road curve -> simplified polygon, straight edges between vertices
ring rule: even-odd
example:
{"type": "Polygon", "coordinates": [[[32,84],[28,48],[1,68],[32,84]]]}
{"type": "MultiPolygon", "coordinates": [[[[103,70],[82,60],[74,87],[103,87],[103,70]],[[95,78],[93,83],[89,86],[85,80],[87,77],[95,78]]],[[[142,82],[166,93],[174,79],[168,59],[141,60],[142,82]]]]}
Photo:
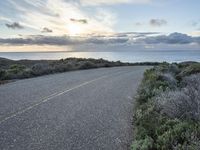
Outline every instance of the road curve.
{"type": "Polygon", "coordinates": [[[0,149],[3,150],[84,150],[122,150],[126,149],[130,146],[133,133],[132,132],[133,97],[142,78],[143,73],[148,67],[136,66],[133,67],[124,67],[104,68],[78,71],[63,73],[22,80],[0,86],[0,149]]]}

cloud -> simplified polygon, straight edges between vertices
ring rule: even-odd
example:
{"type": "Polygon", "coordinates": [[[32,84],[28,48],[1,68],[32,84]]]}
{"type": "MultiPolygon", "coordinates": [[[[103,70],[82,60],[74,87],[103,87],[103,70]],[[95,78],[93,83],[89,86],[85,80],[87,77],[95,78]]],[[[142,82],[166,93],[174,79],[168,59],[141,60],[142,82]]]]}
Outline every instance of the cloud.
{"type": "Polygon", "coordinates": [[[198,37],[193,37],[186,34],[178,33],[173,33],[169,35],[164,35],[154,36],[142,38],[137,40],[137,42],[140,42],[148,44],[162,44],[160,43],[165,44],[185,44],[198,43],[199,45],[200,41],[200,38],[198,37]]]}
{"type": "Polygon", "coordinates": [[[87,24],[88,23],[87,19],[77,19],[72,18],[69,20],[76,23],[87,24]]]}
{"type": "Polygon", "coordinates": [[[163,19],[151,19],[147,22],[137,22],[133,24],[137,27],[140,27],[146,25],[144,26],[149,25],[153,27],[160,27],[166,25],[167,25],[167,21],[163,19]]]}
{"type": "Polygon", "coordinates": [[[59,46],[70,45],[89,44],[120,44],[125,43],[130,39],[126,38],[109,37],[103,36],[105,37],[79,37],[61,36],[46,36],[40,35],[34,36],[36,35],[32,35],[24,38],[12,38],[4,39],[0,38],[0,45],[55,45],[59,46]]]}
{"type": "Polygon", "coordinates": [[[14,19],[19,21],[22,25],[37,31],[41,32],[41,28],[47,27],[53,30],[53,35],[74,34],[74,25],[76,21],[75,28],[80,30],[75,34],[103,33],[108,32],[113,32],[113,28],[116,22],[115,13],[111,12],[106,9],[101,8],[95,9],[91,15],[87,10],[83,9],[82,5],[75,0],[71,1],[61,0],[34,0],[36,1],[28,0],[20,0],[19,2],[15,0],[9,0],[9,4],[6,9],[1,10],[1,15],[6,16],[13,21],[13,16],[8,16],[6,10],[11,10],[12,8],[15,13],[15,17],[14,19]],[[90,21],[88,24],[88,20],[90,21]]]}
{"type": "Polygon", "coordinates": [[[113,37],[128,37],[135,38],[146,37],[154,35],[157,35],[161,33],[159,32],[122,32],[124,33],[119,33],[113,34],[113,37]]]}
{"type": "Polygon", "coordinates": [[[30,36],[26,38],[12,38],[4,39],[0,39],[0,44],[7,45],[65,45],[73,43],[74,42],[70,40],[70,38],[63,36],[46,36],[38,35],[36,36],[30,36]]]}
{"type": "Polygon", "coordinates": [[[151,19],[149,22],[150,25],[155,27],[159,27],[167,24],[167,21],[163,19],[151,19]]]}
{"type": "Polygon", "coordinates": [[[135,25],[136,26],[142,26],[144,24],[140,22],[136,22],[135,25]]]}
{"type": "Polygon", "coordinates": [[[129,39],[127,38],[90,38],[86,40],[86,43],[95,44],[123,44],[127,42],[128,42],[129,39]]]}
{"type": "Polygon", "coordinates": [[[145,4],[150,2],[153,0],[80,0],[80,3],[83,5],[94,5],[92,6],[97,5],[110,5],[121,4],[126,3],[141,4],[145,4]]]}
{"type": "Polygon", "coordinates": [[[195,30],[198,30],[199,32],[200,28],[200,20],[193,22],[190,24],[197,29],[195,30]]]}
{"type": "Polygon", "coordinates": [[[5,24],[6,26],[7,27],[11,29],[23,29],[24,27],[17,22],[13,22],[15,23],[7,24],[9,23],[5,24]]]}
{"type": "Polygon", "coordinates": [[[157,35],[158,33],[157,32],[153,33],[154,32],[150,33],[146,32],[147,33],[126,32],[128,33],[120,33],[111,35],[91,36],[84,37],[80,37],[60,36],[50,36],[38,35],[36,36],[32,35],[27,37],[13,38],[3,39],[2,37],[0,40],[0,45],[48,45],[65,46],[70,45],[72,46],[89,44],[100,45],[129,45],[127,44],[136,45],[142,45],[155,44],[153,45],[162,44],[174,45],[176,44],[180,45],[196,43],[196,44],[200,44],[200,37],[193,37],[186,34],[178,33],[173,33],[169,35],[157,35]]]}
{"type": "Polygon", "coordinates": [[[12,22],[12,20],[6,17],[2,16],[0,16],[0,21],[3,21],[12,22]]]}
{"type": "Polygon", "coordinates": [[[44,33],[52,33],[54,31],[46,27],[44,27],[41,32],[44,33]]]}

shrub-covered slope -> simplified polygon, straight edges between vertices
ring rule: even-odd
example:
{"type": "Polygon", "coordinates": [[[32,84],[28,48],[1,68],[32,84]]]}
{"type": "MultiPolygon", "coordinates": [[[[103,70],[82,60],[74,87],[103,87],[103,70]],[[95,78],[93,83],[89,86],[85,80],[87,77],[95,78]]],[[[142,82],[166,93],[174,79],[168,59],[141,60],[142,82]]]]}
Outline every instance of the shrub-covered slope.
{"type": "Polygon", "coordinates": [[[135,112],[134,116],[135,132],[135,139],[132,145],[132,150],[199,150],[200,148],[200,64],[192,62],[190,63],[172,64],[164,63],[151,69],[146,71],[144,75],[144,78],[138,91],[138,95],[136,99],[135,112]]]}
{"type": "Polygon", "coordinates": [[[16,61],[3,58],[0,58],[0,83],[5,80],[17,79],[28,78],[38,76],[55,73],[70,71],[75,70],[88,69],[104,67],[126,66],[133,65],[157,65],[160,63],[151,63],[147,62],[141,63],[123,63],[119,61],[113,62],[114,61],[109,61],[102,59],[92,59],[74,58],[70,58],[58,60],[22,60],[16,61]]]}
{"type": "Polygon", "coordinates": [[[21,60],[17,61],[1,58],[0,59],[0,80],[8,80],[15,79],[28,78],[38,76],[55,73],[70,71],[74,70],[87,69],[103,67],[126,66],[131,64],[128,63],[114,62],[107,61],[102,59],[88,59],[74,58],[70,58],[58,60],[21,60]]]}

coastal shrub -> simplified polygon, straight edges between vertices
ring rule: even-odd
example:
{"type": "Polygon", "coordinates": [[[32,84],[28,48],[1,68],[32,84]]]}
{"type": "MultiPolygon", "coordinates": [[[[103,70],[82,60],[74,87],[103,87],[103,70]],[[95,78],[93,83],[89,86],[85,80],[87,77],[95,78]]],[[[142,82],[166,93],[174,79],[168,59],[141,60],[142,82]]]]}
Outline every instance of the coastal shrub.
{"type": "Polygon", "coordinates": [[[170,90],[166,92],[160,94],[156,99],[156,103],[155,103],[158,109],[162,113],[172,118],[186,119],[190,120],[200,121],[200,74],[195,74],[197,75],[193,75],[184,79],[183,78],[185,86],[186,85],[184,88],[175,90],[170,90]]]}
{"type": "MultiPolygon", "coordinates": [[[[0,76],[0,80],[5,80],[18,79],[27,78],[31,77],[44,75],[48,74],[64,72],[74,70],[85,69],[89,69],[103,67],[126,66],[135,65],[137,64],[129,63],[123,63],[119,61],[115,62],[102,59],[90,59],[92,58],[87,59],[83,58],[69,58],[58,60],[21,60],[17,61],[1,58],[0,59],[0,68],[1,72],[0,76]]],[[[155,63],[149,63],[146,65],[150,65],[155,63]]],[[[144,65],[146,64],[141,64],[144,65]]]]}
{"type": "Polygon", "coordinates": [[[199,88],[200,84],[200,73],[192,75],[191,75],[187,77],[184,77],[182,82],[183,86],[187,86],[191,87],[191,89],[195,88],[195,89],[199,88]]]}
{"type": "Polygon", "coordinates": [[[181,70],[180,69],[176,63],[172,63],[174,64],[170,64],[169,67],[169,72],[173,74],[174,75],[175,75],[179,73],[180,73],[181,70]]]}
{"type": "Polygon", "coordinates": [[[173,89],[177,87],[177,81],[173,74],[171,73],[161,73],[160,75],[160,79],[158,80],[160,80],[167,83],[167,87],[171,89],[173,89]]]}
{"type": "Polygon", "coordinates": [[[24,72],[23,70],[21,77],[18,79],[28,78],[33,77],[32,70],[28,68],[28,70],[27,68],[24,72]]]}
{"type": "Polygon", "coordinates": [[[174,76],[170,73],[169,74],[169,69],[166,67],[170,65],[165,63],[157,67],[148,70],[144,73],[144,77],[142,82],[138,90],[138,93],[139,97],[137,101],[138,102],[141,104],[146,102],[151,98],[159,93],[168,89],[172,89],[176,88],[177,82],[177,81],[174,76]]]}
{"type": "Polygon", "coordinates": [[[9,73],[13,74],[17,74],[24,71],[26,68],[24,65],[12,64],[14,65],[11,65],[8,71],[9,73]]]}
{"type": "Polygon", "coordinates": [[[132,144],[131,149],[134,150],[148,150],[153,148],[153,139],[152,138],[147,136],[147,137],[144,138],[144,139],[136,141],[132,144]]]}
{"type": "Polygon", "coordinates": [[[158,134],[159,132],[157,139],[155,143],[155,148],[159,150],[182,150],[190,149],[193,150],[197,150],[199,147],[200,132],[200,128],[199,123],[189,122],[182,121],[176,120],[169,120],[165,123],[158,127],[158,134]]]}
{"type": "Polygon", "coordinates": [[[188,64],[184,67],[182,67],[178,64],[172,64],[164,63],[149,70],[144,73],[144,77],[140,86],[138,90],[138,95],[136,98],[136,103],[134,111],[134,120],[135,134],[134,141],[132,145],[132,150],[138,150],[142,149],[149,150],[187,150],[196,150],[200,148],[200,83],[200,74],[196,74],[184,77],[185,76],[181,76],[181,80],[177,80],[177,75],[181,73],[187,67],[191,67],[192,63],[188,64]]]}
{"type": "Polygon", "coordinates": [[[97,66],[95,64],[89,61],[82,61],[81,63],[80,61],[78,65],[80,66],[77,68],[81,69],[83,69],[96,68],[97,66]]]}
{"type": "Polygon", "coordinates": [[[179,80],[186,76],[188,76],[194,74],[200,73],[200,63],[192,63],[192,64],[185,66],[187,67],[182,67],[182,71],[177,75],[177,77],[179,80]]]}
{"type": "Polygon", "coordinates": [[[32,73],[34,76],[39,76],[40,75],[53,73],[53,70],[48,64],[44,63],[39,63],[37,64],[36,64],[31,67],[32,73]]]}
{"type": "Polygon", "coordinates": [[[1,80],[5,79],[6,71],[2,69],[0,69],[0,80],[1,80]]]}
{"type": "Polygon", "coordinates": [[[62,63],[64,64],[55,65],[54,67],[54,71],[57,72],[64,72],[68,71],[73,70],[75,69],[72,64],[68,64],[62,63]]]}
{"type": "Polygon", "coordinates": [[[14,64],[10,66],[9,69],[6,70],[5,73],[4,79],[8,80],[11,79],[16,79],[24,77],[23,76],[24,71],[25,73],[26,67],[24,65],[14,64]]]}

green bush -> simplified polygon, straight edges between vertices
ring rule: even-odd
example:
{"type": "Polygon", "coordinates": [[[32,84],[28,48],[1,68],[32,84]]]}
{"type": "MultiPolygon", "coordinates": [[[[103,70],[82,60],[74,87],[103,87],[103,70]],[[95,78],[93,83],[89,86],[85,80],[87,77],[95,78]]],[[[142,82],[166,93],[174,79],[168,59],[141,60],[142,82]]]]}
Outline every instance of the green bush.
{"type": "Polygon", "coordinates": [[[194,74],[200,73],[200,63],[192,63],[192,64],[185,66],[187,67],[182,67],[182,71],[178,74],[177,73],[177,77],[180,81],[183,77],[188,76],[194,74]]]}
{"type": "Polygon", "coordinates": [[[14,64],[10,66],[9,69],[5,70],[5,72],[4,79],[8,80],[11,79],[15,79],[24,78],[23,75],[26,70],[26,67],[24,65],[14,64]]]}
{"type": "Polygon", "coordinates": [[[14,64],[13,66],[12,64],[8,70],[8,73],[15,74],[17,74],[24,71],[26,67],[23,65],[14,64]]]}
{"type": "Polygon", "coordinates": [[[153,139],[152,138],[147,136],[146,138],[145,136],[145,138],[141,140],[135,141],[131,147],[132,150],[148,150],[153,148],[153,139]]]}
{"type": "Polygon", "coordinates": [[[89,61],[84,62],[83,60],[83,62],[79,62],[79,67],[77,68],[81,69],[85,69],[96,68],[98,67],[93,63],[89,61]]]}
{"type": "MultiPolygon", "coordinates": [[[[123,63],[119,61],[115,62],[102,59],[96,59],[70,58],[58,60],[21,60],[17,61],[6,59],[0,58],[0,80],[7,80],[16,79],[29,78],[31,77],[44,75],[48,74],[57,73],[75,70],[85,69],[89,69],[103,67],[125,66],[135,65],[136,64],[127,63],[123,63]]],[[[147,63],[147,65],[151,65],[151,63],[147,63]]],[[[146,64],[141,64],[144,65],[146,64]]]]}
{"type": "Polygon", "coordinates": [[[154,96],[163,91],[164,91],[169,88],[173,88],[174,86],[175,85],[170,83],[172,82],[165,80],[164,74],[159,71],[158,72],[158,68],[148,69],[144,74],[144,77],[142,82],[139,88],[138,92],[139,98],[138,97],[137,102],[140,104],[145,103],[154,96]]]}
{"type": "MultiPolygon", "coordinates": [[[[174,117],[171,118],[165,114],[161,113],[162,108],[158,109],[157,105],[157,101],[156,97],[162,93],[165,93],[165,91],[175,91],[180,88],[179,85],[184,85],[188,87],[192,87],[189,83],[184,80],[187,84],[178,83],[175,77],[182,72],[186,72],[187,69],[187,75],[199,72],[198,71],[198,65],[193,63],[188,65],[184,67],[179,67],[181,65],[164,63],[149,70],[144,73],[144,77],[140,86],[138,90],[138,95],[136,101],[134,116],[135,135],[135,139],[132,145],[132,150],[142,150],[140,149],[149,150],[187,150],[195,150],[200,149],[200,122],[196,121],[190,121],[195,119],[193,119],[181,120],[174,117]]],[[[191,92],[191,90],[187,90],[191,93],[186,96],[194,96],[194,93],[191,92]]],[[[194,79],[196,77],[195,79],[199,80],[196,76],[190,78],[194,79]]],[[[178,101],[175,106],[180,106],[178,101]]],[[[176,95],[172,96],[175,100],[176,95]]],[[[195,83],[195,87],[200,85],[196,84],[195,83]]],[[[191,117],[194,115],[189,115],[187,116],[191,117]]],[[[197,93],[196,96],[200,96],[197,93]]],[[[160,96],[160,102],[162,99],[160,96]]],[[[189,107],[189,105],[183,105],[189,107]]],[[[182,77],[181,75],[181,80],[183,80],[182,77]]]]}
{"type": "Polygon", "coordinates": [[[36,64],[31,67],[31,71],[34,76],[38,76],[46,74],[49,74],[54,72],[52,67],[48,64],[44,63],[40,63],[36,64]]]}
{"type": "Polygon", "coordinates": [[[1,69],[0,70],[0,80],[1,80],[5,79],[6,71],[1,69]]]}
{"type": "Polygon", "coordinates": [[[155,147],[158,149],[166,149],[164,150],[170,149],[174,149],[178,148],[179,149],[183,149],[187,147],[194,148],[198,146],[198,141],[200,140],[195,140],[200,138],[199,132],[200,134],[200,128],[199,126],[200,124],[193,122],[189,122],[174,120],[168,120],[168,122],[167,122],[159,128],[157,129],[164,128],[166,129],[162,131],[157,132],[159,133],[158,136],[155,147]]]}

